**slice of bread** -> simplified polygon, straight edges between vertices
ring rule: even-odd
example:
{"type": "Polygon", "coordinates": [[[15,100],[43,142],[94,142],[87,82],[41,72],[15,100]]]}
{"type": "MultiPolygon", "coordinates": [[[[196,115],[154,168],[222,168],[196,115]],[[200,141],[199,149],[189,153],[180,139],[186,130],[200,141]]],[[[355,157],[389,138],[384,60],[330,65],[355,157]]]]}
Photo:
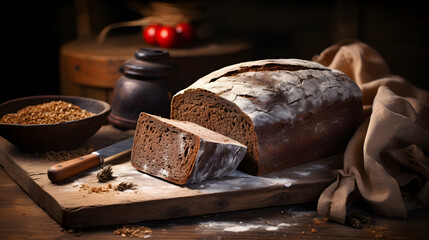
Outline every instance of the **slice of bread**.
{"type": "Polygon", "coordinates": [[[205,128],[194,123],[168,119],[152,115],[145,113],[141,113],[138,120],[131,156],[131,164],[137,169],[148,174],[158,177],[179,185],[183,185],[187,183],[195,183],[224,176],[234,171],[243,159],[247,150],[246,146],[230,138],[205,128]]]}

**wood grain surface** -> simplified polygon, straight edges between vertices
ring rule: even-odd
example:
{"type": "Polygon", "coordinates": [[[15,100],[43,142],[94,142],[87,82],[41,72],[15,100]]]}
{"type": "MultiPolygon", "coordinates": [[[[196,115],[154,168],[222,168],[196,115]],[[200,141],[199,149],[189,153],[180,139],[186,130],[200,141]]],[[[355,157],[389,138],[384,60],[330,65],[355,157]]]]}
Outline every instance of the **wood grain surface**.
{"type": "MultiPolygon", "coordinates": [[[[177,240],[188,239],[288,239],[426,239],[429,234],[429,208],[417,210],[410,212],[407,220],[399,220],[375,216],[361,209],[356,209],[371,217],[373,222],[370,226],[360,229],[353,228],[328,221],[318,224],[314,224],[321,218],[315,211],[316,203],[281,206],[206,215],[169,220],[138,222],[133,225],[148,227],[151,233],[143,237],[147,239],[173,239],[177,240]]],[[[0,239],[38,239],[42,240],[61,239],[107,239],[137,239],[113,235],[115,231],[127,225],[114,225],[98,227],[70,228],[63,228],[32,200],[7,174],[1,166],[0,168],[0,239]]]]}
{"type": "MultiPolygon", "coordinates": [[[[334,180],[331,171],[341,167],[341,156],[336,156],[301,165],[258,177],[248,175],[238,171],[224,178],[181,187],[142,173],[132,167],[127,156],[116,161],[112,166],[114,179],[106,183],[99,183],[96,174],[99,168],[95,168],[68,181],[60,184],[51,183],[47,177],[46,170],[58,161],[44,158],[40,155],[28,154],[22,152],[4,139],[0,139],[1,153],[0,162],[6,171],[37,204],[63,226],[70,227],[96,226],[129,223],[141,221],[169,219],[215,213],[280,205],[306,203],[317,200],[320,193],[334,180]],[[122,182],[131,182],[136,185],[134,189],[123,191],[113,189],[122,182]]],[[[99,147],[110,144],[133,133],[129,131],[125,133],[107,124],[90,141],[99,147]]]]}

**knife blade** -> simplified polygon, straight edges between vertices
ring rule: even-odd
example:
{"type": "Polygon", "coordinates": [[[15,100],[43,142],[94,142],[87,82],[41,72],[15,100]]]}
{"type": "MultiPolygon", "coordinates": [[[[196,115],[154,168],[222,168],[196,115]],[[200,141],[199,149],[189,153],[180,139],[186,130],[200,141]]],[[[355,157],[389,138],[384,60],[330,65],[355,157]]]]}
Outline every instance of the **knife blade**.
{"type": "Polygon", "coordinates": [[[78,174],[86,171],[94,167],[101,165],[106,161],[119,158],[120,157],[131,152],[133,141],[133,137],[124,140],[116,143],[101,149],[95,151],[87,155],[59,163],[52,166],[47,170],[47,174],[49,179],[53,182],[60,182],[68,179],[78,174]]]}

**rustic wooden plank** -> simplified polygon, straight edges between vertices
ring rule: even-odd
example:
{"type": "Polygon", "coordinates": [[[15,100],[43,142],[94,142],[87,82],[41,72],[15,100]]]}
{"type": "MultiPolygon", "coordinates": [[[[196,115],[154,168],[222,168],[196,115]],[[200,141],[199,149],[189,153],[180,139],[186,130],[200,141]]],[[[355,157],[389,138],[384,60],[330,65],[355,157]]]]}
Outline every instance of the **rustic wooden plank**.
{"type": "MultiPolygon", "coordinates": [[[[373,232],[370,228],[357,229],[328,221],[322,224],[315,225],[312,219],[320,219],[315,210],[315,203],[301,205],[291,205],[232,212],[169,220],[137,223],[138,226],[145,226],[150,228],[152,232],[149,239],[244,239],[336,239],[374,239],[383,237],[383,239],[426,239],[429,233],[428,224],[429,208],[411,211],[407,220],[401,220],[380,217],[369,213],[362,212],[372,217],[374,226],[383,226],[386,230],[373,232]]],[[[0,239],[74,239],[78,236],[84,239],[120,239],[118,235],[113,235],[113,231],[122,227],[117,225],[109,226],[74,229],[63,229],[24,193],[20,187],[0,168],[0,227],[0,239]]]]}
{"type": "MultiPolygon", "coordinates": [[[[140,35],[131,35],[109,36],[103,44],[97,43],[95,38],[82,38],[63,44],[60,49],[60,71],[61,93],[67,95],[76,95],[101,99],[105,99],[108,103],[112,99],[110,96],[117,81],[122,74],[118,71],[126,60],[132,58],[136,50],[143,47],[161,49],[144,43],[140,35]],[[104,90],[107,94],[107,97],[100,95],[104,90]]],[[[221,67],[250,59],[249,49],[251,47],[249,43],[243,41],[227,40],[222,41],[210,42],[197,42],[186,48],[178,48],[168,49],[171,57],[178,65],[180,72],[173,82],[172,93],[184,88],[203,76],[221,67]]]]}
{"type": "MultiPolygon", "coordinates": [[[[54,184],[49,181],[46,174],[47,168],[56,163],[55,160],[44,159],[39,155],[23,153],[1,137],[0,142],[0,163],[9,174],[35,202],[64,227],[82,227],[129,223],[141,221],[167,219],[238,210],[316,201],[320,193],[325,188],[334,180],[330,171],[341,167],[341,155],[316,161],[258,177],[248,175],[238,171],[221,179],[203,182],[182,187],[142,173],[133,168],[129,162],[129,156],[117,160],[112,167],[115,179],[106,183],[98,182],[95,169],[61,184],[54,184]],[[121,182],[132,182],[137,185],[136,190],[114,191],[109,185],[115,186],[121,182]],[[91,187],[107,189],[109,191],[97,193],[90,191],[91,187]]],[[[130,130],[125,133],[107,124],[90,141],[99,147],[112,143],[131,134],[130,130]]]]}

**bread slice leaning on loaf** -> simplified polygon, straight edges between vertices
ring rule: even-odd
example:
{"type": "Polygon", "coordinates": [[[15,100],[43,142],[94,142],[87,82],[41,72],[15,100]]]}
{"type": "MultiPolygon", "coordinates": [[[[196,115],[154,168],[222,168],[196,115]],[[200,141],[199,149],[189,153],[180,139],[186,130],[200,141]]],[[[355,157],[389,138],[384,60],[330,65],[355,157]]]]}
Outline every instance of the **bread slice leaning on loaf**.
{"type": "Polygon", "coordinates": [[[245,156],[247,147],[241,143],[191,122],[185,122],[163,118],[145,113],[141,113],[138,120],[131,155],[131,164],[138,170],[174,183],[179,185],[183,185],[187,183],[195,183],[210,179],[218,178],[233,172],[245,156]]]}
{"type": "Polygon", "coordinates": [[[330,69],[314,62],[296,59],[267,59],[236,64],[215,71],[198,80],[190,86],[174,95],[171,107],[171,119],[191,121],[243,143],[248,147],[247,153],[245,158],[239,167],[242,171],[255,175],[259,175],[331,155],[343,151],[345,146],[362,119],[362,95],[358,86],[344,73],[330,69]]]}

